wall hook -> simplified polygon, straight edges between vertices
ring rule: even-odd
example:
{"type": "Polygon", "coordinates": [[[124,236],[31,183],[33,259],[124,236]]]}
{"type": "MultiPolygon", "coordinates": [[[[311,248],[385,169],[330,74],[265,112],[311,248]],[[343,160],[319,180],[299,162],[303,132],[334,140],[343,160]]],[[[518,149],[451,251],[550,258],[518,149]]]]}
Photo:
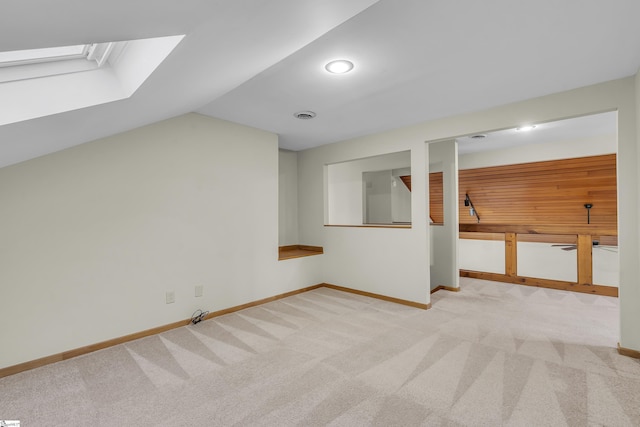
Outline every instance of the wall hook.
{"type": "Polygon", "coordinates": [[[590,210],[593,206],[593,204],[589,203],[585,204],[584,205],[584,206],[587,210],[587,224],[590,224],[590,210]]]}
{"type": "Polygon", "coordinates": [[[469,211],[471,216],[475,216],[477,218],[477,222],[480,223],[480,218],[468,194],[465,194],[465,197],[464,204],[466,207],[470,207],[469,211]]]}

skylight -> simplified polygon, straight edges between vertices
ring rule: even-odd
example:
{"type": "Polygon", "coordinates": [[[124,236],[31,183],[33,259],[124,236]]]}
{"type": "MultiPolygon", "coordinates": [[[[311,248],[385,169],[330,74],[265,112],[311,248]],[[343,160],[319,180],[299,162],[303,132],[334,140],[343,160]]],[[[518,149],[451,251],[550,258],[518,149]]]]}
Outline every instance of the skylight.
{"type": "Polygon", "coordinates": [[[68,59],[81,58],[86,55],[87,45],[70,46],[46,48],[0,52],[0,66],[4,67],[9,66],[23,65],[31,63],[44,62],[68,59]]]}
{"type": "Polygon", "coordinates": [[[30,79],[92,70],[103,66],[107,61],[114,50],[121,51],[126,42],[107,42],[90,44],[67,46],[0,52],[0,83],[30,79]]]}
{"type": "Polygon", "coordinates": [[[0,126],[8,124],[120,100],[130,97],[183,39],[184,34],[126,41],[100,43],[4,52],[0,52],[0,100],[0,126]]]}
{"type": "Polygon", "coordinates": [[[85,59],[91,61],[95,61],[99,66],[103,64],[111,51],[113,43],[97,43],[91,44],[68,46],[44,48],[35,49],[0,52],[0,67],[7,67],[49,62],[77,59],[85,59]]]}

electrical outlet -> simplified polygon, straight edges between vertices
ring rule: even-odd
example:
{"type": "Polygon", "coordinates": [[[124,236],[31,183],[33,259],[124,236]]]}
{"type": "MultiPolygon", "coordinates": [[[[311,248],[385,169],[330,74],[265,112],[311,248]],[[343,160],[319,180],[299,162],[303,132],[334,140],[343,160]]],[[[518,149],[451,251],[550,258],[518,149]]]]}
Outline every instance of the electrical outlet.
{"type": "Polygon", "coordinates": [[[195,297],[202,297],[203,295],[203,285],[196,285],[195,288],[195,297]]]}
{"type": "Polygon", "coordinates": [[[166,294],[166,304],[176,303],[175,302],[175,292],[173,291],[167,291],[166,294]]]}

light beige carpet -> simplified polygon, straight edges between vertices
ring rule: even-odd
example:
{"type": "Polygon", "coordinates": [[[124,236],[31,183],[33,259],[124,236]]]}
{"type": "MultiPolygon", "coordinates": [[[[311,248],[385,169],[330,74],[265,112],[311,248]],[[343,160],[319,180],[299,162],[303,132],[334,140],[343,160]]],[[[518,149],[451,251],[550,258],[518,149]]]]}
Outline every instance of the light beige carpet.
{"type": "Polygon", "coordinates": [[[640,361],[618,355],[615,349],[618,338],[618,299],[468,279],[462,279],[461,293],[440,291],[432,295],[433,309],[425,311],[324,288],[168,332],[6,378],[0,380],[0,419],[21,420],[23,426],[207,426],[248,425],[283,426],[293,425],[392,426],[433,425],[613,426],[640,425],[640,361]]]}

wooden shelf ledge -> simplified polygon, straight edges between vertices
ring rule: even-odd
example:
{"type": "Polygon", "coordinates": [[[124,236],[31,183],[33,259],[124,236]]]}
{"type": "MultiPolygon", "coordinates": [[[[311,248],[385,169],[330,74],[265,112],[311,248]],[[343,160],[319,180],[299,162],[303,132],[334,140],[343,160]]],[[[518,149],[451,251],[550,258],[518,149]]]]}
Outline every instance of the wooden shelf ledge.
{"type": "Polygon", "coordinates": [[[286,246],[279,246],[279,255],[278,260],[286,260],[290,259],[310,256],[319,255],[323,254],[323,247],[319,246],[299,245],[290,245],[286,246]]]}

